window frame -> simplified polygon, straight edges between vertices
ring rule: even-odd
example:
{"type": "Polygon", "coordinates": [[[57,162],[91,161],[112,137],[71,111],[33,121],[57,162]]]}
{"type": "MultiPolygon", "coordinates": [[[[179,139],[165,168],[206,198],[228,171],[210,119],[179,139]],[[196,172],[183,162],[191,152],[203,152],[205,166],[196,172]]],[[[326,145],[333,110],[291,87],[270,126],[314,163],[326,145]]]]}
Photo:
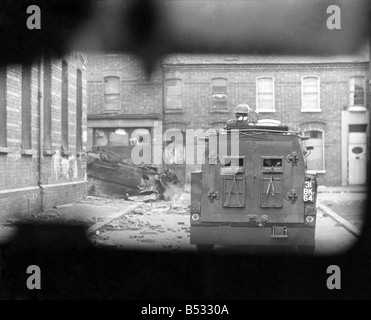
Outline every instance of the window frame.
{"type": "Polygon", "coordinates": [[[349,100],[348,105],[348,110],[351,111],[365,111],[367,110],[366,105],[366,77],[361,75],[359,76],[351,76],[349,79],[349,84],[348,88],[349,92],[348,95],[349,100]],[[353,99],[353,106],[351,103],[351,93],[354,92],[355,92],[355,87],[353,83],[353,90],[351,90],[351,85],[352,79],[356,79],[354,78],[361,78],[363,83],[363,105],[354,104],[354,96],[353,99]]]}
{"type": "Polygon", "coordinates": [[[320,77],[318,76],[312,75],[308,75],[306,76],[302,76],[301,79],[301,112],[322,112],[321,108],[321,104],[320,93],[321,95],[320,86],[320,77]],[[305,108],[304,105],[304,79],[306,79],[307,78],[316,78],[317,80],[318,107],[318,108],[313,109],[305,108]]]}
{"type": "Polygon", "coordinates": [[[256,111],[260,113],[274,113],[276,112],[275,101],[275,78],[272,76],[260,76],[256,78],[255,86],[256,84],[256,111]],[[269,110],[265,109],[260,109],[259,106],[259,87],[258,83],[260,79],[261,80],[264,79],[272,79],[272,109],[269,110]]]}
{"type": "Polygon", "coordinates": [[[62,153],[67,153],[69,148],[69,65],[67,61],[63,59],[61,67],[62,67],[61,74],[62,85],[61,90],[61,143],[62,153]]]}
{"type": "Polygon", "coordinates": [[[8,145],[7,136],[7,67],[5,64],[4,66],[0,66],[0,150],[1,148],[0,153],[6,153],[8,145]]]}
{"type": "Polygon", "coordinates": [[[32,150],[32,64],[21,64],[22,72],[21,78],[22,76],[21,93],[21,148],[25,150],[32,150]]]}
{"type": "Polygon", "coordinates": [[[78,68],[76,70],[76,132],[76,153],[78,154],[82,153],[84,148],[83,137],[83,74],[82,69],[78,68]]]}
{"type": "Polygon", "coordinates": [[[121,79],[119,76],[115,75],[105,75],[103,78],[103,100],[104,110],[109,112],[113,112],[121,110],[121,88],[120,83],[121,85],[121,79]],[[106,91],[106,79],[108,78],[114,78],[118,79],[118,93],[111,94],[107,94],[106,91]],[[107,96],[109,95],[114,96],[112,95],[118,96],[118,107],[116,108],[107,108],[106,97],[107,96]]]}
{"type": "Polygon", "coordinates": [[[175,78],[169,78],[165,79],[164,84],[164,96],[165,112],[170,113],[174,112],[175,113],[179,112],[183,112],[183,79],[174,77],[175,78]],[[168,94],[168,90],[167,92],[168,86],[167,82],[168,83],[170,81],[180,81],[180,94],[178,94],[180,97],[180,108],[169,108],[167,100],[168,94]]]}
{"type": "Polygon", "coordinates": [[[53,148],[52,131],[52,114],[53,116],[52,107],[52,89],[53,67],[53,60],[49,54],[44,57],[43,66],[44,79],[43,80],[43,126],[44,130],[43,143],[43,151],[44,155],[53,155],[54,153],[52,149],[53,148]]]}
{"type": "Polygon", "coordinates": [[[219,111],[223,111],[228,110],[228,79],[224,77],[213,77],[215,78],[211,78],[210,84],[211,102],[211,111],[215,112],[219,111]],[[225,106],[223,107],[213,107],[214,103],[213,95],[214,93],[212,88],[216,86],[212,83],[217,80],[224,80],[225,82],[225,94],[227,98],[226,99],[225,106]]]}

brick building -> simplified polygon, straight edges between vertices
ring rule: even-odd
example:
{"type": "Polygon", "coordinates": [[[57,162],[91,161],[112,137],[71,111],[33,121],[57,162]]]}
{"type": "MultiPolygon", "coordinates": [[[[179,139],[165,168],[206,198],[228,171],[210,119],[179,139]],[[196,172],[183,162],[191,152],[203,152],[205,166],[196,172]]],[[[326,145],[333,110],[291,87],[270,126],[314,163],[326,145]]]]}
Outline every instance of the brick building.
{"type": "Polygon", "coordinates": [[[31,65],[0,66],[0,221],[10,216],[15,217],[44,210],[58,204],[63,204],[77,199],[86,193],[86,162],[85,158],[86,144],[86,114],[87,110],[86,79],[86,60],[81,54],[71,54],[62,60],[51,58],[45,55],[43,59],[31,65]]]}
{"type": "MultiPolygon", "coordinates": [[[[153,133],[156,123],[161,122],[163,105],[162,86],[163,86],[161,69],[159,68],[153,73],[151,79],[147,79],[145,72],[141,68],[140,63],[135,57],[128,55],[106,54],[89,54],[88,60],[88,145],[90,149],[95,146],[104,147],[116,152],[124,157],[130,158],[132,146],[130,139],[137,139],[148,131],[152,144],[153,140],[153,133]]],[[[148,139],[144,136],[144,142],[148,139]]]]}
{"type": "MultiPolygon", "coordinates": [[[[147,82],[136,60],[127,55],[97,55],[88,63],[89,111],[88,125],[91,129],[89,147],[97,143],[102,132],[95,129],[109,126],[115,128],[135,126],[135,128],[150,127],[155,119],[161,122],[163,131],[174,128],[184,131],[189,128],[195,129],[222,128],[227,120],[234,117],[233,110],[237,104],[246,103],[260,114],[261,118],[276,119],[309,137],[306,143],[315,147],[308,159],[309,170],[316,171],[319,175],[319,184],[332,185],[365,184],[369,128],[368,103],[369,59],[368,48],[363,48],[358,54],[347,56],[311,57],[296,56],[174,55],[166,57],[152,77],[151,81],[147,82]]],[[[181,165],[170,165],[184,181],[189,178],[189,173],[198,167],[195,165],[181,165]]],[[[173,158],[184,158],[185,151],[179,149],[174,151],[173,158]]],[[[104,143],[109,143],[108,135],[104,143]]]]}
{"type": "Polygon", "coordinates": [[[199,128],[222,127],[226,120],[233,117],[232,112],[237,104],[246,103],[259,112],[262,118],[276,119],[310,137],[307,144],[316,146],[308,160],[309,169],[318,171],[320,184],[331,185],[364,184],[366,175],[366,159],[368,128],[368,64],[369,58],[367,48],[363,48],[358,55],[350,56],[313,57],[261,56],[179,56],[168,57],[164,63],[164,75],[165,91],[167,95],[172,95],[174,83],[178,88],[181,103],[170,103],[165,106],[165,126],[176,124],[183,128],[199,128]]]}

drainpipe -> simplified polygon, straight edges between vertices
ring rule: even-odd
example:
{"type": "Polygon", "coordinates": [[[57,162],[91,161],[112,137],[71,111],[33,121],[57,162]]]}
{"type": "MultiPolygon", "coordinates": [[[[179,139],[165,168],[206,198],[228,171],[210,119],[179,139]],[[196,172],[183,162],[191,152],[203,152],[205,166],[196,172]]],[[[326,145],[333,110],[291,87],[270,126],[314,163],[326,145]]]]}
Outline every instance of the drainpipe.
{"type": "Polygon", "coordinates": [[[38,62],[38,94],[37,96],[38,100],[39,122],[39,154],[38,177],[38,185],[40,189],[40,198],[41,202],[40,207],[40,212],[44,212],[44,198],[43,177],[43,169],[44,161],[43,146],[44,126],[43,128],[44,120],[43,106],[42,102],[43,96],[41,87],[42,85],[42,74],[43,58],[42,54],[38,62]]]}

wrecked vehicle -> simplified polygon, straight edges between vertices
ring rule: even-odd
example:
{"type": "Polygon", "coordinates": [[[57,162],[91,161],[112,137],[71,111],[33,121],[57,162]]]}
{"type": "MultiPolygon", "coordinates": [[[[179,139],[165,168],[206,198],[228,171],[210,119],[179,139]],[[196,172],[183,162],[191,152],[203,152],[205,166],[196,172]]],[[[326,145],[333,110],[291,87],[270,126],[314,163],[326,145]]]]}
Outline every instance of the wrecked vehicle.
{"type": "Polygon", "coordinates": [[[89,185],[89,192],[93,194],[99,194],[122,197],[130,199],[131,196],[143,196],[148,198],[149,195],[154,195],[149,199],[157,200],[166,199],[167,194],[174,188],[181,188],[182,184],[171,170],[167,169],[163,172],[159,172],[157,167],[146,165],[136,165],[129,159],[124,159],[115,152],[99,147],[88,152],[87,170],[87,174],[89,185]]]}

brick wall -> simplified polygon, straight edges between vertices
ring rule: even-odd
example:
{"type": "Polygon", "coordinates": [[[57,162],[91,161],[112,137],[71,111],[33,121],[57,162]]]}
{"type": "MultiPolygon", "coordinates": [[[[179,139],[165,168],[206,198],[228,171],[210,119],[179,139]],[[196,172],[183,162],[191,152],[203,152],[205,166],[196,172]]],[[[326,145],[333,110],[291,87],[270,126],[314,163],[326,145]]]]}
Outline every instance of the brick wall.
{"type": "Polygon", "coordinates": [[[148,80],[146,75],[139,61],[134,57],[130,55],[114,54],[89,54],[87,58],[89,114],[98,114],[108,112],[130,114],[138,114],[159,113],[162,109],[162,72],[159,66],[148,80]],[[120,110],[110,111],[106,110],[104,104],[104,83],[103,81],[105,76],[116,76],[120,78],[120,110]]]}
{"type": "Polygon", "coordinates": [[[293,64],[287,65],[200,65],[186,64],[183,60],[183,64],[167,64],[164,68],[165,78],[175,77],[182,79],[182,111],[166,111],[164,122],[169,127],[182,125],[187,128],[201,128],[222,127],[226,120],[234,117],[233,112],[235,106],[241,103],[246,103],[255,110],[256,104],[256,78],[264,76],[273,77],[275,82],[275,106],[276,112],[259,114],[261,118],[267,118],[276,119],[296,130],[312,130],[319,129],[324,130],[325,139],[325,166],[326,174],[320,174],[319,184],[334,185],[341,185],[341,111],[349,107],[349,79],[353,76],[363,76],[367,79],[368,63],[361,63],[298,65],[293,64]],[[320,80],[320,101],[321,113],[301,112],[301,80],[303,76],[318,76],[320,80]],[[211,79],[217,77],[227,78],[228,84],[228,107],[226,111],[212,111],[211,106],[211,79]]]}
{"type": "MultiPolygon", "coordinates": [[[[275,82],[275,113],[261,113],[259,117],[279,120],[294,130],[324,130],[325,166],[326,173],[319,176],[320,184],[331,185],[341,185],[341,111],[349,107],[349,77],[361,75],[368,79],[368,51],[363,49],[359,54],[348,56],[325,57],[243,56],[219,56],[177,55],[166,57],[148,81],[137,59],[129,55],[88,55],[88,102],[89,114],[109,113],[104,107],[104,76],[120,76],[120,110],[112,113],[131,114],[164,113],[163,122],[163,129],[176,128],[183,130],[190,128],[200,128],[205,129],[213,127],[222,128],[227,120],[234,117],[233,112],[236,105],[247,102],[254,110],[256,106],[256,78],[266,76],[273,77],[275,82]],[[302,96],[301,80],[303,76],[317,76],[320,80],[320,113],[301,112],[302,96]],[[182,110],[167,110],[163,100],[164,90],[164,81],[171,78],[182,79],[182,110]],[[211,109],[211,78],[227,78],[228,108],[224,111],[215,111],[211,109]]],[[[194,170],[198,166],[187,166],[186,173],[194,170]]],[[[89,127],[88,138],[91,142],[93,132],[89,127]]],[[[369,104],[367,91],[365,106],[369,104]]]]}
{"type": "MultiPolygon", "coordinates": [[[[39,71],[38,64],[34,64],[32,68],[31,85],[31,124],[32,148],[22,155],[22,111],[21,107],[22,95],[22,67],[18,65],[8,66],[6,79],[7,89],[7,151],[0,152],[0,221],[10,216],[26,214],[30,212],[35,212],[41,210],[41,201],[39,183],[39,122],[38,91],[43,92],[43,69],[41,69],[41,84],[39,88],[39,71]]],[[[51,105],[52,111],[52,148],[55,154],[43,156],[41,185],[45,187],[44,202],[44,209],[59,203],[64,203],[72,201],[86,193],[85,181],[86,177],[86,165],[85,156],[76,154],[76,69],[81,68],[83,77],[83,101],[82,105],[83,119],[83,150],[86,150],[87,130],[86,131],[87,93],[85,63],[82,57],[76,54],[72,54],[65,58],[68,64],[68,77],[69,85],[68,104],[69,154],[62,155],[61,150],[61,60],[52,59],[51,105]]]]}

